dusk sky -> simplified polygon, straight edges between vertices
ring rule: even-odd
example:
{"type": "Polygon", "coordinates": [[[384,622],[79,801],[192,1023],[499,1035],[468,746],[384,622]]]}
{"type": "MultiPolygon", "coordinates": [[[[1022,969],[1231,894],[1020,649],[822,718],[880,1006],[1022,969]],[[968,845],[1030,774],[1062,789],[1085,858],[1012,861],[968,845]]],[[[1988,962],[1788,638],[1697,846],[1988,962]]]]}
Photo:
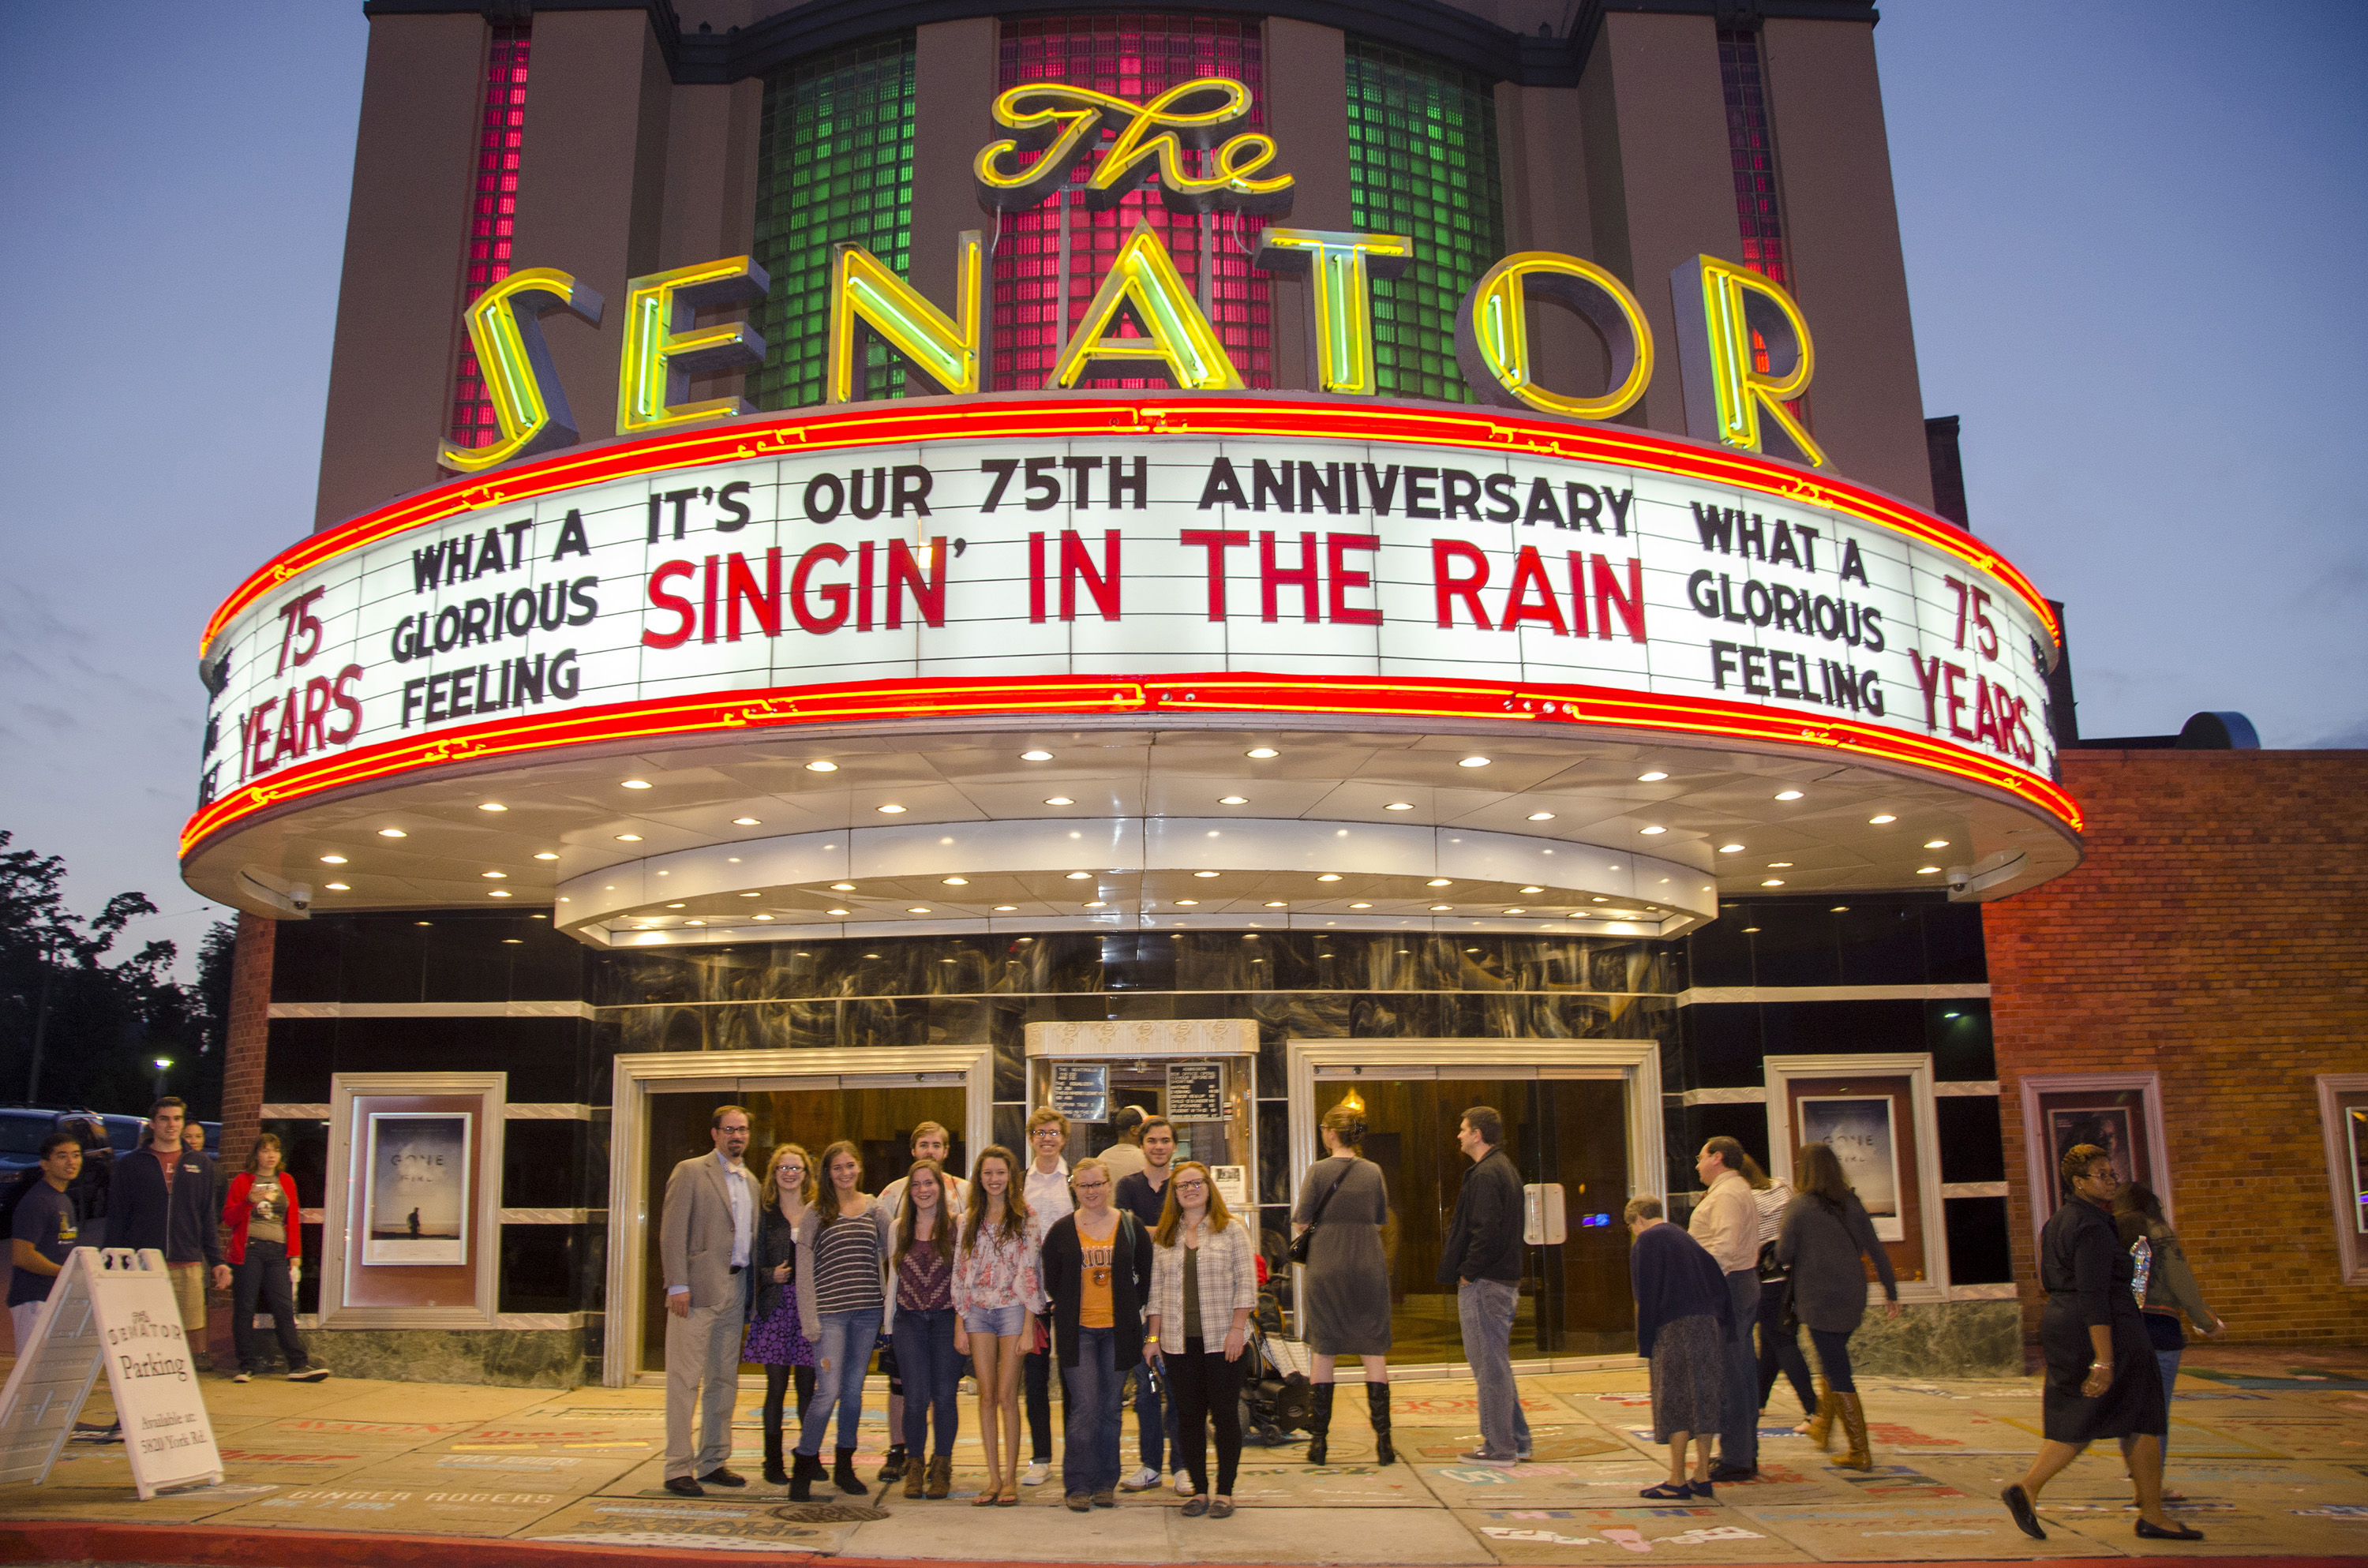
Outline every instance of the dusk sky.
{"type": "MultiPolygon", "coordinates": [[[[2199,709],[2244,710],[2270,747],[2368,746],[2368,521],[2347,468],[2368,444],[2367,342],[2357,270],[2368,251],[2368,187],[2352,160],[2368,137],[2368,98],[2354,72],[2368,51],[2368,8],[2353,4],[1928,2],[1884,6],[1878,40],[1927,414],[1962,415],[1971,522],[2066,608],[2084,736],[2167,733],[2199,709]]],[[[65,856],[77,908],[138,888],[164,911],[131,932],[193,946],[218,910],[178,883],[175,839],[193,802],[204,698],[195,674],[197,633],[226,592],[310,527],[367,26],[353,0],[11,7],[0,62],[0,143],[8,222],[0,228],[0,271],[20,289],[0,407],[0,523],[14,568],[0,592],[0,824],[20,847],[65,856]]]]}

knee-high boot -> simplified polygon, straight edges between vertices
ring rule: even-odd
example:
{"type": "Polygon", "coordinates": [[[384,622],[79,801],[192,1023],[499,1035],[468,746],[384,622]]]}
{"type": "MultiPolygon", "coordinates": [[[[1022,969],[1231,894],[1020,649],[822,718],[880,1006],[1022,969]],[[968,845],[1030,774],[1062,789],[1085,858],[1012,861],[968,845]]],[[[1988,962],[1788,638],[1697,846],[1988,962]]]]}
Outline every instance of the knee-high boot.
{"type": "Polygon", "coordinates": [[[1367,1381],[1366,1388],[1370,1419],[1375,1435],[1377,1453],[1376,1464],[1386,1466],[1394,1462],[1395,1457],[1391,1436],[1391,1415],[1389,1399],[1389,1384],[1385,1381],[1367,1381]]]}
{"type": "Polygon", "coordinates": [[[764,1480],[768,1485],[787,1485],[789,1478],[784,1460],[783,1405],[791,1368],[767,1366],[767,1390],[762,1413],[765,1449],[764,1480]]]}
{"type": "Polygon", "coordinates": [[[1328,1430],[1334,1407],[1335,1385],[1330,1383],[1316,1384],[1311,1389],[1313,1411],[1310,1425],[1311,1440],[1306,1452],[1306,1462],[1319,1466],[1326,1463],[1328,1455],[1328,1430]]]}
{"type": "Polygon", "coordinates": [[[1816,1403],[1804,1429],[1804,1435],[1823,1452],[1829,1447],[1832,1428],[1837,1412],[1836,1399],[1823,1372],[1817,1372],[1814,1378],[1816,1403]]]}
{"type": "Polygon", "coordinates": [[[1849,1444],[1849,1454],[1834,1461],[1837,1467],[1868,1471],[1873,1468],[1869,1443],[1868,1430],[1859,1396],[1855,1392],[1834,1394],[1830,1396],[1840,1403],[1839,1414],[1849,1444]]]}

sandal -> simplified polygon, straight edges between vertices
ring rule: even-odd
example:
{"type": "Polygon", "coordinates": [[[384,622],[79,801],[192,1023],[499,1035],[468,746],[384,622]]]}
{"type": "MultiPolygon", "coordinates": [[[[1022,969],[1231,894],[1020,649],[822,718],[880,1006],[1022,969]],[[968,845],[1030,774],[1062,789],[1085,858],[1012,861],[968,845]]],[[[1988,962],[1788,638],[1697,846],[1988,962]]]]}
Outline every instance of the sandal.
{"type": "Polygon", "coordinates": [[[1660,1501],[1681,1501],[1689,1499],[1692,1494],[1691,1486],[1686,1483],[1664,1483],[1641,1490],[1638,1494],[1641,1498],[1660,1501]]]}
{"type": "Polygon", "coordinates": [[[980,1489],[972,1501],[972,1506],[975,1507],[996,1506],[1001,1494],[1000,1479],[990,1474],[988,1483],[980,1489]]]}
{"type": "Polygon", "coordinates": [[[996,1506],[1006,1507],[1018,1506],[1020,1501],[1017,1485],[1008,1482],[1002,1485],[995,1501],[996,1506]]]}

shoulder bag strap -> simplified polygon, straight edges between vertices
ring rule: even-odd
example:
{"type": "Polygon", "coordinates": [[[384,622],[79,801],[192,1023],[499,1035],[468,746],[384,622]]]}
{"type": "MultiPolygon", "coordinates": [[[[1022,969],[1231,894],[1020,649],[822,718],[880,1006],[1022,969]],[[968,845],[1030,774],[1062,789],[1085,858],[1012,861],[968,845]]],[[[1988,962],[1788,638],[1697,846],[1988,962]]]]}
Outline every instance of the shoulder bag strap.
{"type": "Polygon", "coordinates": [[[1319,1223],[1325,1209],[1344,1182],[1350,1167],[1344,1165],[1335,1181],[1319,1199],[1308,1222],[1308,1227],[1311,1231],[1319,1223]]]}

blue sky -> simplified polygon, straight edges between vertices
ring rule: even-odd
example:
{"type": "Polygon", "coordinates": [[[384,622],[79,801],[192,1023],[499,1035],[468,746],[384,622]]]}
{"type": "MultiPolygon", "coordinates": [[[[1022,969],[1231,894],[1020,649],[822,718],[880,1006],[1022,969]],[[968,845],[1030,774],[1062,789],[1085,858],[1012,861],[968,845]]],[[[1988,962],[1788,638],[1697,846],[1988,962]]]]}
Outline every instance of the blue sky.
{"type": "MultiPolygon", "coordinates": [[[[2368,52],[2368,7],[2347,4],[1926,2],[1887,6],[1877,31],[1927,412],[1962,415],[1972,521],[2067,608],[2085,735],[2168,733],[2200,708],[2248,711],[2269,746],[2368,745],[2368,538],[2354,474],[2368,426],[2368,330],[2354,271],[2368,254],[2368,186],[2351,159],[2368,140],[2368,97],[2353,72],[2368,52]]],[[[176,881],[174,842],[193,794],[202,704],[193,652],[205,616],[243,574],[310,526],[367,26],[356,3],[146,4],[14,8],[0,53],[0,275],[17,280],[0,402],[0,534],[12,569],[0,583],[0,829],[69,861],[78,907],[137,887],[165,912],[133,931],[191,947],[214,912],[176,881]]]]}

